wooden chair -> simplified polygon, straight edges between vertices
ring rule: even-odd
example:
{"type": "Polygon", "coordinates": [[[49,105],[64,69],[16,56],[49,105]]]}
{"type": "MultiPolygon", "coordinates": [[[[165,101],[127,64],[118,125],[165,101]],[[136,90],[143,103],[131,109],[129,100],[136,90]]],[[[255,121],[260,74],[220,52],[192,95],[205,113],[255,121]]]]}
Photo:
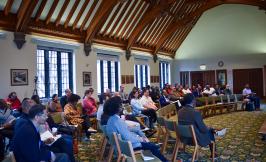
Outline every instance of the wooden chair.
{"type": "MultiPolygon", "coordinates": [[[[122,161],[124,162],[125,160],[135,162],[144,162],[143,158],[141,156],[141,151],[134,151],[132,145],[130,141],[121,140],[123,139],[118,135],[115,136],[117,136],[116,140],[117,139],[122,156],[122,161]]],[[[153,162],[160,162],[160,159],[156,158],[158,157],[153,156],[154,159],[149,161],[153,162]]]]}
{"type": "MultiPolygon", "coordinates": [[[[165,137],[166,133],[165,125],[163,117],[158,116],[157,119],[158,126],[157,124],[158,128],[157,143],[158,143],[162,142],[160,140],[161,140],[161,136],[164,137],[165,137]]],[[[161,150],[162,154],[165,150],[162,145],[161,150]]],[[[164,144],[164,140],[162,141],[164,144]]]]}
{"type": "Polygon", "coordinates": [[[178,149],[181,143],[180,144],[177,130],[177,125],[176,121],[164,120],[164,121],[168,136],[173,137],[171,138],[175,139],[175,143],[172,157],[172,162],[175,162],[176,161],[176,157],[178,152],[178,149]]]}
{"type": "Polygon", "coordinates": [[[113,145],[110,143],[114,143],[113,139],[108,139],[106,128],[106,126],[101,126],[101,129],[103,133],[104,139],[103,141],[105,141],[101,144],[103,144],[102,150],[100,152],[100,160],[104,159],[103,158],[103,157],[107,143],[107,141],[110,145],[109,154],[108,152],[107,162],[111,162],[112,160],[112,158],[114,151],[113,145]]]}
{"type": "MultiPolygon", "coordinates": [[[[184,148],[185,150],[185,145],[188,145],[195,146],[193,153],[192,160],[192,162],[194,162],[197,157],[200,146],[199,146],[197,141],[196,136],[193,125],[177,125],[177,129],[178,135],[180,139],[179,141],[180,141],[184,144],[184,148]],[[193,141],[188,141],[187,139],[191,139],[193,141]]],[[[212,162],[214,162],[215,147],[215,143],[213,141],[212,143],[213,147],[212,148],[212,162]]]]}

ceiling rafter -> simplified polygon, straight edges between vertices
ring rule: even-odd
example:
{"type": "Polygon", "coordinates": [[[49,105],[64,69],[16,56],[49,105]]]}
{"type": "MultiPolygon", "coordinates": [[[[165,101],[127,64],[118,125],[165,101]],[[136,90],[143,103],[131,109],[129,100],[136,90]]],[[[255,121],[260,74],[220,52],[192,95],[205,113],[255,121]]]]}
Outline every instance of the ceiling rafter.
{"type": "Polygon", "coordinates": [[[49,23],[52,16],[55,10],[55,9],[57,6],[59,2],[59,0],[54,0],[52,5],[48,13],[45,22],[46,20],[46,24],[48,24],[49,23]]]}
{"type": "Polygon", "coordinates": [[[116,20],[114,24],[110,30],[109,34],[109,38],[111,38],[112,35],[117,26],[115,25],[118,24],[121,19],[122,19],[123,15],[126,11],[126,10],[129,6],[130,5],[130,1],[128,1],[127,0],[126,5],[123,9],[119,16],[116,20]]]}
{"type": "Polygon", "coordinates": [[[176,1],[174,0],[167,0],[167,3],[166,0],[161,0],[162,3],[157,4],[153,4],[155,5],[149,7],[148,11],[144,14],[142,18],[138,24],[139,25],[135,28],[130,37],[128,40],[127,48],[125,49],[129,50],[135,42],[137,38],[141,32],[145,27],[148,23],[149,24],[158,17],[162,16],[162,12],[167,9],[170,9],[170,5],[174,3],[176,1]]]}
{"type": "Polygon", "coordinates": [[[199,16],[204,12],[209,9],[217,6],[223,4],[243,4],[261,7],[266,7],[265,4],[263,4],[261,0],[207,0],[206,3],[193,12],[190,13],[186,15],[180,20],[173,21],[170,26],[169,25],[167,29],[165,32],[158,42],[155,49],[153,53],[155,54],[158,53],[158,52],[162,46],[163,42],[164,42],[180,27],[185,25],[191,21],[194,19],[192,18],[199,16]]]}
{"type": "Polygon", "coordinates": [[[35,17],[35,21],[38,22],[43,11],[46,5],[47,1],[48,0],[42,0],[42,1],[38,10],[35,17]]]}
{"type": "Polygon", "coordinates": [[[89,43],[95,35],[96,31],[100,30],[98,28],[102,27],[102,26],[108,17],[108,16],[116,4],[120,3],[121,0],[114,0],[110,1],[104,0],[106,1],[102,1],[99,8],[95,14],[90,25],[87,29],[86,34],[85,43],[89,43]]]}
{"type": "Polygon", "coordinates": [[[138,23],[139,21],[139,19],[143,13],[144,11],[145,13],[145,10],[146,6],[147,8],[146,3],[143,3],[141,6],[141,7],[138,12],[136,16],[135,16],[133,20],[137,20],[134,22],[132,21],[129,27],[130,27],[128,30],[128,31],[125,36],[124,39],[128,39],[130,33],[131,35],[132,31],[135,27],[134,23],[138,23]]]}
{"type": "Polygon", "coordinates": [[[67,28],[68,25],[70,20],[72,17],[78,6],[80,2],[80,0],[76,0],[74,4],[67,17],[67,18],[64,23],[64,27],[67,28]]]}
{"type": "Polygon", "coordinates": [[[56,22],[56,28],[60,23],[60,21],[63,15],[64,14],[67,7],[70,1],[71,0],[65,0],[65,1],[56,19],[55,24],[56,22]]]}
{"type": "Polygon", "coordinates": [[[95,0],[89,10],[87,14],[86,15],[86,16],[83,21],[80,27],[80,31],[83,31],[84,27],[86,24],[94,9],[99,1],[100,0],[95,0]]]}
{"type": "Polygon", "coordinates": [[[132,15],[129,11],[128,13],[128,17],[127,15],[124,19],[125,22],[120,24],[124,24],[124,27],[120,33],[120,36],[118,35],[119,40],[122,40],[123,38],[123,36],[127,28],[129,27],[130,21],[133,21],[133,19],[138,10],[139,6],[140,8],[141,3],[137,3],[138,1],[139,0],[135,0],[134,4],[132,6],[132,11],[134,10],[133,14],[132,15]]]}
{"type": "Polygon", "coordinates": [[[80,10],[76,18],[75,19],[75,20],[72,26],[74,27],[72,27],[74,31],[75,27],[76,29],[77,24],[79,21],[87,6],[89,2],[89,0],[86,0],[83,4],[81,9],[80,10]]]}
{"type": "Polygon", "coordinates": [[[9,13],[11,9],[12,5],[14,1],[15,0],[8,0],[8,1],[4,9],[4,14],[6,17],[9,13]]]}
{"type": "Polygon", "coordinates": [[[107,32],[113,22],[115,18],[119,12],[121,8],[123,5],[123,3],[120,3],[119,5],[110,19],[102,33],[104,37],[106,34],[107,36],[107,32]]]}
{"type": "Polygon", "coordinates": [[[29,21],[31,17],[31,15],[34,9],[38,2],[38,0],[29,1],[27,0],[23,0],[21,4],[20,8],[18,12],[18,17],[16,27],[16,31],[22,32],[20,31],[23,31],[23,33],[26,29],[29,21]]]}

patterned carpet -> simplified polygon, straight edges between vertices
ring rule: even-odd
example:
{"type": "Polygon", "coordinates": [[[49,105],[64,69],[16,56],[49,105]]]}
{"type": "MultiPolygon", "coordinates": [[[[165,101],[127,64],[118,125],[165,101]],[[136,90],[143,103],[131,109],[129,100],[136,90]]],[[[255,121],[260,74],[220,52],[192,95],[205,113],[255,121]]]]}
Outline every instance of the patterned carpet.
{"type": "MultiPolygon", "coordinates": [[[[223,138],[217,139],[216,143],[217,147],[217,151],[219,156],[216,161],[247,161],[266,162],[266,142],[261,140],[261,136],[257,133],[262,124],[266,118],[266,112],[258,111],[252,112],[237,112],[229,114],[225,114],[212,117],[205,119],[205,123],[209,126],[216,128],[228,128],[227,133],[223,138]]],[[[100,140],[99,134],[92,135],[96,140],[89,143],[87,142],[81,142],[79,145],[79,153],[77,159],[83,162],[92,162],[96,161],[99,151],[99,146],[100,140]]],[[[186,153],[182,152],[178,154],[177,161],[190,161],[192,148],[187,146],[186,153]]],[[[210,161],[209,157],[210,153],[209,148],[201,148],[198,161],[210,161]]],[[[167,150],[167,154],[166,156],[170,159],[173,148],[170,146],[167,150]]],[[[151,141],[155,140],[151,137],[151,141]]]]}

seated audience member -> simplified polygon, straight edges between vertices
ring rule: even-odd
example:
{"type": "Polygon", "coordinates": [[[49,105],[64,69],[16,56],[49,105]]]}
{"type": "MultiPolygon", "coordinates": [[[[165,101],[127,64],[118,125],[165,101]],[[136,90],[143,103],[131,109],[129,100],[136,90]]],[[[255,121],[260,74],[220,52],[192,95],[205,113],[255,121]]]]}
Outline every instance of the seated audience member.
{"type": "Polygon", "coordinates": [[[45,107],[41,105],[36,105],[29,109],[28,120],[24,121],[26,122],[16,131],[13,141],[14,139],[14,146],[13,151],[17,162],[33,162],[48,161],[57,162],[55,161],[62,162],[68,162],[69,160],[68,155],[63,153],[56,153],[56,154],[49,150],[40,139],[39,131],[41,124],[45,124],[47,116],[46,117],[45,107]]]}
{"type": "Polygon", "coordinates": [[[105,92],[98,96],[99,98],[99,102],[102,103],[103,103],[107,100],[112,97],[112,95],[110,89],[107,88],[105,91],[105,92]]]}
{"type": "Polygon", "coordinates": [[[252,92],[252,91],[249,86],[249,84],[246,84],[244,89],[243,90],[242,94],[243,94],[245,98],[251,100],[249,101],[254,102],[254,105],[256,109],[259,109],[260,107],[260,98],[256,96],[255,97],[256,93],[252,92]]]}
{"type": "MultiPolygon", "coordinates": [[[[186,94],[184,97],[184,104],[185,106],[181,109],[179,110],[178,115],[178,124],[183,125],[193,125],[196,135],[197,140],[199,145],[203,147],[207,146],[208,144],[210,147],[211,152],[212,150],[213,145],[212,147],[211,141],[213,141],[214,143],[215,139],[214,134],[216,133],[220,135],[224,135],[226,131],[226,129],[224,129],[218,132],[215,129],[207,127],[203,121],[203,119],[200,112],[195,110],[194,107],[195,99],[193,95],[191,94],[186,94]]],[[[185,139],[183,140],[187,140],[188,143],[191,143],[193,141],[190,139],[185,139]]]]}
{"type": "Polygon", "coordinates": [[[59,102],[58,95],[57,94],[53,94],[52,96],[52,100],[49,105],[48,111],[51,113],[58,112],[62,112],[63,110],[59,102]]]}
{"type": "Polygon", "coordinates": [[[70,94],[72,95],[68,97],[68,104],[65,105],[64,109],[64,113],[69,124],[74,125],[82,125],[82,126],[85,131],[87,137],[89,140],[91,132],[95,132],[95,130],[91,128],[90,129],[90,124],[88,116],[86,115],[81,116],[80,112],[77,109],[77,104],[81,97],[75,94],[70,94]]]}
{"type": "Polygon", "coordinates": [[[231,92],[230,86],[231,85],[227,84],[226,87],[223,92],[224,92],[224,95],[232,95],[232,90],[231,92]]]}
{"type": "Polygon", "coordinates": [[[200,94],[196,86],[194,84],[192,87],[192,93],[194,96],[196,98],[200,96],[200,94]]]}
{"type": "Polygon", "coordinates": [[[63,110],[65,106],[68,102],[68,98],[71,96],[72,92],[70,89],[66,89],[65,91],[65,95],[60,98],[60,103],[63,110]]]}
{"type": "Polygon", "coordinates": [[[160,98],[160,92],[159,87],[156,87],[152,86],[151,88],[150,97],[151,97],[153,101],[158,102],[160,98]]]}
{"type": "Polygon", "coordinates": [[[204,89],[202,93],[204,95],[202,96],[208,97],[213,96],[217,96],[215,92],[215,89],[213,87],[209,87],[211,86],[207,84],[204,89]]]}
{"type": "Polygon", "coordinates": [[[124,88],[125,88],[124,85],[121,85],[120,88],[119,95],[121,98],[123,102],[124,103],[128,103],[128,94],[126,94],[124,88]]]}
{"type": "Polygon", "coordinates": [[[106,128],[107,134],[110,138],[111,137],[113,132],[120,134],[122,139],[131,142],[134,150],[149,150],[162,161],[167,161],[167,159],[160,153],[159,148],[158,146],[150,142],[143,132],[139,131],[133,132],[135,131],[129,130],[127,125],[124,120],[122,120],[119,116],[121,110],[122,104],[122,100],[118,97],[113,97],[108,100],[105,104],[104,109],[104,114],[102,117],[102,121],[106,121],[106,128]]]}
{"type": "Polygon", "coordinates": [[[13,137],[14,131],[15,118],[16,119],[12,114],[12,112],[7,104],[5,100],[1,99],[0,100],[0,123],[1,127],[0,132],[0,145],[3,147],[0,147],[0,160],[3,160],[4,156],[5,147],[4,138],[8,138],[10,141],[13,137]]]}
{"type": "Polygon", "coordinates": [[[148,109],[143,107],[140,103],[139,96],[139,92],[137,90],[133,90],[131,94],[133,96],[129,97],[131,98],[130,102],[132,109],[132,115],[136,116],[140,116],[144,117],[145,123],[145,125],[150,127],[151,129],[151,123],[153,123],[156,118],[156,114],[154,110],[152,109],[148,109]]]}
{"type": "Polygon", "coordinates": [[[183,86],[181,85],[177,85],[176,89],[176,93],[175,91],[177,97],[183,97],[184,95],[183,91],[181,90],[183,90],[183,86]]]}
{"type": "Polygon", "coordinates": [[[182,91],[184,95],[190,93],[192,93],[190,89],[189,90],[189,85],[187,84],[186,83],[185,88],[182,89],[182,91]]]}
{"type": "Polygon", "coordinates": [[[83,109],[88,116],[91,117],[96,117],[97,111],[97,105],[96,101],[93,97],[92,95],[94,91],[93,88],[89,88],[89,90],[86,90],[84,94],[84,99],[83,97],[82,105],[83,109]]]}
{"type": "Polygon", "coordinates": [[[38,95],[32,95],[31,99],[37,104],[41,104],[41,103],[40,99],[38,95]]]}
{"type": "Polygon", "coordinates": [[[168,99],[168,95],[166,90],[164,88],[162,91],[162,94],[159,100],[161,107],[163,107],[170,104],[170,100],[168,99]]]}
{"type": "Polygon", "coordinates": [[[216,84],[214,90],[215,88],[215,92],[216,96],[220,96],[218,95],[222,94],[223,90],[222,92],[222,86],[221,88],[219,84],[216,84]]]}
{"type": "Polygon", "coordinates": [[[8,98],[6,100],[7,104],[11,106],[10,107],[12,111],[13,116],[16,117],[20,116],[21,107],[21,103],[17,96],[16,92],[11,92],[8,96],[8,98]]]}
{"type": "Polygon", "coordinates": [[[144,88],[143,90],[143,94],[140,100],[140,102],[142,105],[144,107],[148,109],[148,108],[151,109],[157,110],[157,108],[155,104],[149,95],[149,90],[144,88]]]}

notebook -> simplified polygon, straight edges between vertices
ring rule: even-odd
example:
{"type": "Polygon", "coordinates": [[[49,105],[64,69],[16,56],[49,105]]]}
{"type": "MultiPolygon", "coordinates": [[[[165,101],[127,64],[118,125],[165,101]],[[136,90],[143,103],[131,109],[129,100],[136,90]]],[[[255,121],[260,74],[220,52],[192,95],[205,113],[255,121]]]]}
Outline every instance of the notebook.
{"type": "Polygon", "coordinates": [[[147,161],[155,159],[153,155],[150,151],[146,150],[145,150],[141,152],[142,159],[145,161],[147,161]]]}

